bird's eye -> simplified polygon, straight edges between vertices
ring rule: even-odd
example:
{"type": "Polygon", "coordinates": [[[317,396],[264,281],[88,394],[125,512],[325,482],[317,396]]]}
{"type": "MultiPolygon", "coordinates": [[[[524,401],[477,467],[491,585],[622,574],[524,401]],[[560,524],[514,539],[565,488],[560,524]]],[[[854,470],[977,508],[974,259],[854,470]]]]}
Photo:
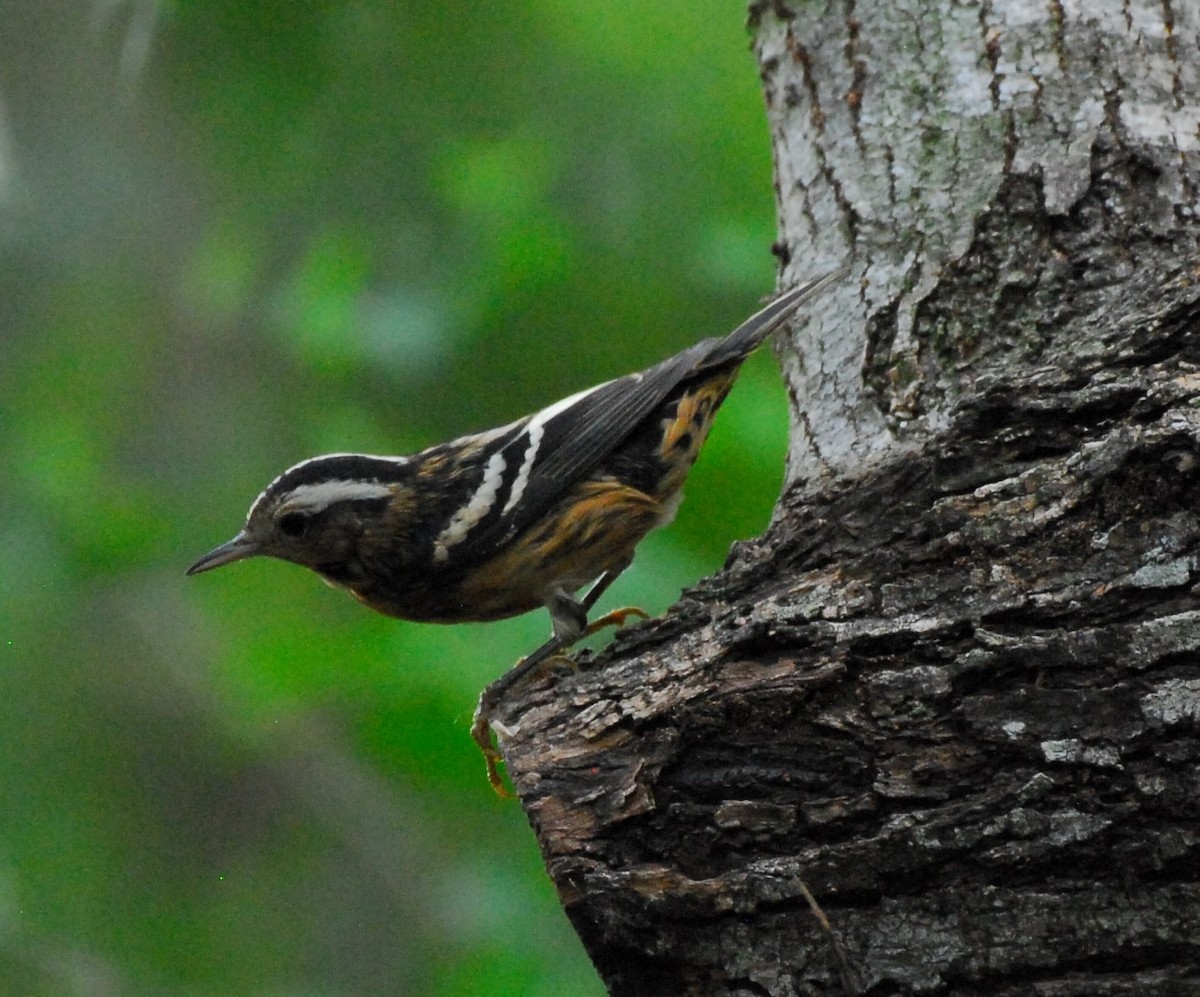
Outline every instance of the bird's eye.
{"type": "Polygon", "coordinates": [[[293,511],[284,514],[277,519],[277,526],[280,532],[287,537],[298,538],[303,536],[308,526],[308,516],[300,512],[293,511]]]}

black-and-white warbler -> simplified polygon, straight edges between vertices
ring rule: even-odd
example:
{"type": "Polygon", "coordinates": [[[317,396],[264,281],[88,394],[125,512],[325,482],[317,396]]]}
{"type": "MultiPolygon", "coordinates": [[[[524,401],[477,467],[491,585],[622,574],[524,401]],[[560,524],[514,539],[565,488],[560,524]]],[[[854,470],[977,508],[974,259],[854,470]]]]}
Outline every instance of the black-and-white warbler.
{"type": "Polygon", "coordinates": [[[194,563],[187,574],[195,574],[253,556],[270,556],[305,566],[381,613],[409,620],[445,623],[496,620],[545,606],[551,615],[553,638],[483,691],[472,732],[486,755],[491,783],[500,786],[488,717],[502,694],[523,674],[599,626],[622,622],[633,610],[619,610],[588,626],[587,614],[601,594],[631,562],[636,546],[649,531],[672,520],[682,496],[681,488],[742,362],[796,309],[838,275],[840,270],[785,292],[724,337],[705,340],[645,370],[581,391],[507,425],[440,444],[406,457],[335,454],[308,459],[284,471],[253,501],[241,532],[194,563]]]}

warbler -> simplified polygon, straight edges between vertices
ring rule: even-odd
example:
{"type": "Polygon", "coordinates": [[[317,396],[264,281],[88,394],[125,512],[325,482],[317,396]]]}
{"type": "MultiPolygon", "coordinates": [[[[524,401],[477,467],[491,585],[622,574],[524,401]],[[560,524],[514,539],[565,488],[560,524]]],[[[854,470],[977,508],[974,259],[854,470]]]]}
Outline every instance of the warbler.
{"type": "Polygon", "coordinates": [[[285,470],[256,497],[238,534],[199,559],[186,570],[193,575],[257,555],[277,558],[306,567],[380,613],[412,621],[448,623],[497,620],[545,606],[551,615],[553,637],[482,692],[471,732],[487,759],[489,782],[501,788],[488,717],[504,693],[518,678],[593,630],[644,612],[620,609],[588,626],[587,614],[599,597],[631,562],[635,547],[651,529],[671,522],[682,498],[681,488],[743,361],[792,313],[842,272],[837,270],[785,292],[724,337],[706,339],[644,370],[582,390],[514,422],[400,457],[338,452],[305,460],[285,470]]]}

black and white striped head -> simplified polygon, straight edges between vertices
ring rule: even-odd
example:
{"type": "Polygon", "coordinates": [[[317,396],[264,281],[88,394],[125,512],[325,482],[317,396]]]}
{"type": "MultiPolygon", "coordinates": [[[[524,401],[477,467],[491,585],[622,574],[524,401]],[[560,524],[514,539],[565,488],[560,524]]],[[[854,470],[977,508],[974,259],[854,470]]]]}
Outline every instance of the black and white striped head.
{"type": "Polygon", "coordinates": [[[332,454],[309,459],[289,468],[267,486],[251,505],[244,526],[235,537],[201,557],[186,571],[189,576],[254,556],[274,557],[311,568],[334,582],[351,582],[360,541],[366,532],[382,523],[390,506],[402,499],[410,472],[408,458],[349,454],[332,454]]]}

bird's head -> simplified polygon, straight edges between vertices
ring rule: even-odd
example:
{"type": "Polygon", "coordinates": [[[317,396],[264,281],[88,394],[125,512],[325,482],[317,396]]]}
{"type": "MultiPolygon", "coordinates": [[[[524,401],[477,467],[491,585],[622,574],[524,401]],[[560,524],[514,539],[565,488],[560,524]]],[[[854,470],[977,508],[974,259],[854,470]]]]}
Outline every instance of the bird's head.
{"type": "Polygon", "coordinates": [[[335,454],[310,459],[291,467],[268,485],[252,504],[242,529],[230,540],[204,555],[186,570],[189,576],[254,556],[267,556],[289,561],[311,569],[334,583],[351,586],[360,580],[364,540],[387,534],[386,521],[403,497],[408,470],[406,459],[352,454],[335,454]]]}

